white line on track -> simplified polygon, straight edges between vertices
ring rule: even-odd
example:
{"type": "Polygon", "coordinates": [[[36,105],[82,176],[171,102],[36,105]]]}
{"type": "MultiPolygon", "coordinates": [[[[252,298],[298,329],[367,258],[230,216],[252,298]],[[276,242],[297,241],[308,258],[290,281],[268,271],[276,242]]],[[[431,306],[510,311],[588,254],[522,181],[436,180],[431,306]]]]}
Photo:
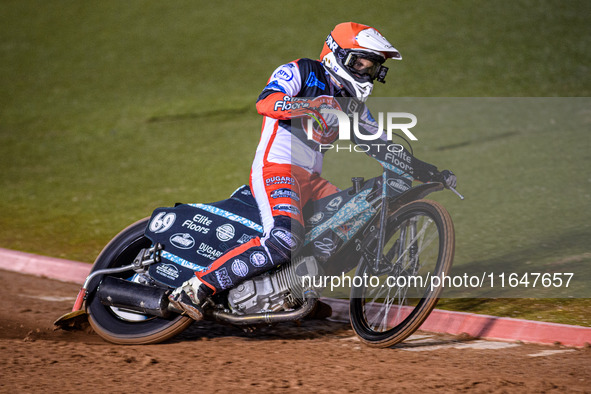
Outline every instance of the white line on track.
{"type": "MultiPolygon", "coordinates": [[[[418,352],[423,351],[433,351],[443,349],[463,349],[486,350],[490,350],[505,349],[520,346],[519,344],[513,343],[479,340],[467,342],[456,342],[434,345],[406,347],[400,346],[401,350],[418,352]]],[[[427,343],[429,342],[420,341],[420,343],[427,343]]],[[[413,342],[415,345],[417,342],[413,342]]]]}
{"type": "Polygon", "coordinates": [[[527,355],[530,357],[538,357],[549,356],[562,353],[573,352],[577,350],[573,349],[561,349],[559,350],[544,350],[540,352],[527,355]]]}
{"type": "Polygon", "coordinates": [[[21,297],[25,297],[43,300],[46,301],[55,302],[59,302],[70,301],[74,302],[76,299],[75,297],[67,296],[68,297],[60,296],[42,296],[24,295],[20,295],[21,297]]]}

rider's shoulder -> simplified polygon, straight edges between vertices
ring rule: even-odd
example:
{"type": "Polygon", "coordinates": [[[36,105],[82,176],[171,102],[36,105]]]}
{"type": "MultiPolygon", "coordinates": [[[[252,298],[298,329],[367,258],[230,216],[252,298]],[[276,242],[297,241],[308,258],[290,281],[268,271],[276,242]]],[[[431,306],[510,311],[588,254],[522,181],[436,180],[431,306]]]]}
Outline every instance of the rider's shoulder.
{"type": "Polygon", "coordinates": [[[301,58],[290,62],[294,64],[299,68],[305,67],[308,68],[316,68],[323,67],[321,62],[317,60],[308,58],[301,58]]]}
{"type": "Polygon", "coordinates": [[[320,76],[324,71],[324,67],[320,61],[312,59],[306,58],[301,58],[292,61],[288,63],[283,64],[276,69],[273,74],[272,79],[278,78],[286,80],[290,80],[294,74],[298,74],[302,77],[306,77],[309,73],[316,73],[320,76]]]}
{"type": "Polygon", "coordinates": [[[312,59],[306,58],[301,58],[292,62],[297,68],[300,74],[304,77],[312,73],[316,75],[324,75],[325,71],[324,67],[320,61],[312,59]]]}

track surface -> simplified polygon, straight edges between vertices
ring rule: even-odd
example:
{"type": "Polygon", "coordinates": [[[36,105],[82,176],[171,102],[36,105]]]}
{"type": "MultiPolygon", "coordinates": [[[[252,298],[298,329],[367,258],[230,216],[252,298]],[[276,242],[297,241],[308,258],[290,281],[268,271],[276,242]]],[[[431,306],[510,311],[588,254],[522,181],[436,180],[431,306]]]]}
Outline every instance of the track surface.
{"type": "Polygon", "coordinates": [[[206,322],[196,323],[176,339],[159,345],[139,346],[117,346],[107,343],[91,332],[54,331],[52,321],[70,309],[78,290],[78,285],[4,271],[0,271],[0,336],[0,392],[69,392],[89,390],[114,393],[187,391],[226,392],[230,390],[279,392],[300,389],[304,392],[345,392],[349,391],[380,392],[410,390],[414,392],[447,391],[488,392],[591,392],[591,349],[574,349],[555,346],[530,345],[474,340],[467,338],[420,333],[393,349],[371,349],[360,344],[347,324],[329,321],[304,322],[300,325],[285,324],[248,334],[236,329],[206,322]]]}

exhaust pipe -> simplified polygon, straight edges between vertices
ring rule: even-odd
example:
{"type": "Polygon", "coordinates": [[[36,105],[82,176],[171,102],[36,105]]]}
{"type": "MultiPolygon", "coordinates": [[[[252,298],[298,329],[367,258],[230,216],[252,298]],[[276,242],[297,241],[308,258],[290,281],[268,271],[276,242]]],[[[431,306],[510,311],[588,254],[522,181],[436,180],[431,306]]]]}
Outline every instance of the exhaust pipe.
{"type": "Polygon", "coordinates": [[[121,308],[145,314],[166,318],[171,314],[168,308],[168,295],[172,292],[168,289],[132,282],[118,278],[107,276],[102,281],[97,291],[97,295],[100,301],[103,305],[121,308]]]}
{"type": "MultiPolygon", "coordinates": [[[[149,315],[165,318],[169,317],[171,312],[182,313],[169,305],[168,296],[171,290],[128,281],[123,279],[107,276],[102,281],[97,291],[97,296],[103,305],[121,308],[149,315]]],[[[293,311],[277,312],[270,312],[257,314],[237,315],[223,311],[207,310],[208,315],[219,321],[241,326],[246,325],[269,324],[299,320],[308,315],[315,307],[318,297],[314,291],[310,290],[305,293],[305,300],[301,307],[293,311]]]]}
{"type": "Polygon", "coordinates": [[[304,295],[306,299],[301,307],[293,311],[277,312],[270,312],[258,314],[236,315],[227,312],[219,311],[214,311],[210,313],[216,320],[236,325],[246,325],[269,324],[293,321],[301,319],[310,313],[316,305],[318,297],[314,291],[310,290],[307,290],[304,295]]]}

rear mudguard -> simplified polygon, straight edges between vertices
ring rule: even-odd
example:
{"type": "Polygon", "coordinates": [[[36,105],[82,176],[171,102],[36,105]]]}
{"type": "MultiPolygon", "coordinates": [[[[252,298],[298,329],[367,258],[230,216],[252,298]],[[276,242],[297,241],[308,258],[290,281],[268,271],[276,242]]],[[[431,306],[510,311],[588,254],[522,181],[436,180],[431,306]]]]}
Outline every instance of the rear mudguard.
{"type": "Polygon", "coordinates": [[[153,214],[146,229],[145,234],[154,244],[159,243],[165,249],[160,252],[161,262],[150,266],[149,273],[152,278],[162,284],[175,288],[194,276],[194,273],[206,271],[212,263],[226,251],[253,238],[262,234],[259,211],[253,196],[248,186],[244,185],[235,191],[229,199],[207,204],[178,204],[174,207],[165,207],[156,209],[153,214]]]}

